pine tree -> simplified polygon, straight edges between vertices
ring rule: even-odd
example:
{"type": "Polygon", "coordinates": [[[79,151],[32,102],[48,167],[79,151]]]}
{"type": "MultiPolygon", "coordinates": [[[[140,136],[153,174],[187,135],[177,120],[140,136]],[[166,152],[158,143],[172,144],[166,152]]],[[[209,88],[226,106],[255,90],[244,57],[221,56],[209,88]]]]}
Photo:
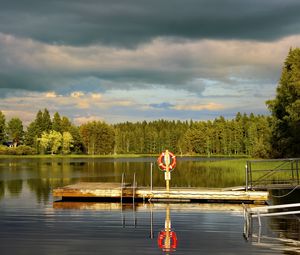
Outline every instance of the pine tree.
{"type": "Polygon", "coordinates": [[[61,118],[61,132],[66,132],[70,131],[72,124],[68,118],[64,116],[61,118]]]}
{"type": "Polygon", "coordinates": [[[55,112],[54,116],[53,117],[52,126],[52,130],[59,132],[62,132],[61,125],[61,118],[58,112],[55,112]]]}
{"type": "Polygon", "coordinates": [[[18,118],[12,118],[7,124],[7,133],[12,141],[13,141],[15,147],[20,144],[23,140],[23,138],[24,134],[22,121],[18,118]]]}
{"type": "Polygon", "coordinates": [[[34,132],[37,137],[40,137],[45,130],[44,131],[43,124],[43,112],[40,110],[39,110],[34,121],[34,125],[32,125],[32,129],[33,127],[35,128],[34,132]]]}
{"type": "Polygon", "coordinates": [[[2,145],[6,140],[6,123],[5,116],[2,112],[1,110],[0,112],[0,145],[2,145]]]}
{"type": "Polygon", "coordinates": [[[273,119],[272,134],[272,147],[277,157],[296,157],[300,156],[300,84],[300,47],[295,49],[291,49],[285,61],[275,99],[266,102],[272,114],[273,119]]]}
{"type": "Polygon", "coordinates": [[[52,129],[52,124],[50,115],[48,110],[45,108],[43,113],[42,116],[42,126],[41,124],[43,132],[45,131],[48,132],[52,129]]]}

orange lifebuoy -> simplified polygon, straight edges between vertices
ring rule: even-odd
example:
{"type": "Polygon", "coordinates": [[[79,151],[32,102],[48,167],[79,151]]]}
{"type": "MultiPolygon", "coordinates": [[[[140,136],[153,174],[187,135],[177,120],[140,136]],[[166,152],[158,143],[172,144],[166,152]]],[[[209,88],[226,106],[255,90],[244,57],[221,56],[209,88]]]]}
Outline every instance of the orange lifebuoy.
{"type": "MultiPolygon", "coordinates": [[[[164,151],[163,153],[161,153],[157,160],[158,165],[161,170],[165,171],[166,169],[166,165],[164,161],[165,153],[164,151]]],[[[176,157],[172,152],[168,152],[170,156],[171,161],[169,167],[169,171],[175,170],[174,169],[176,165],[176,157]]]]}
{"type": "Polygon", "coordinates": [[[173,231],[171,231],[169,232],[170,236],[170,244],[168,246],[170,247],[167,247],[166,242],[165,244],[166,235],[166,231],[162,230],[161,230],[158,236],[157,242],[158,240],[158,245],[161,249],[170,251],[172,249],[176,249],[177,247],[178,242],[176,233],[173,231]]]}

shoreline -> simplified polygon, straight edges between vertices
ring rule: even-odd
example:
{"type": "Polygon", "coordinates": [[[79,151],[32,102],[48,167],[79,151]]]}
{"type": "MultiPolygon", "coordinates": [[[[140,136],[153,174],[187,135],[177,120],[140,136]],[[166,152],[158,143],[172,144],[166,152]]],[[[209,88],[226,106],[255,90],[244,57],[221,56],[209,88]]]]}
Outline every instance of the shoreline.
{"type": "MultiPolygon", "coordinates": [[[[66,155],[58,154],[53,155],[49,154],[43,155],[37,154],[39,155],[15,155],[3,154],[5,155],[0,155],[0,159],[5,158],[132,158],[153,157],[157,157],[160,155],[158,154],[126,154],[98,155],[76,154],[70,154],[66,155]]],[[[189,154],[185,155],[175,155],[179,158],[185,157],[196,158],[208,158],[206,159],[212,158],[241,159],[251,159],[251,157],[246,155],[212,155],[208,157],[207,155],[194,155],[189,154]]]]}

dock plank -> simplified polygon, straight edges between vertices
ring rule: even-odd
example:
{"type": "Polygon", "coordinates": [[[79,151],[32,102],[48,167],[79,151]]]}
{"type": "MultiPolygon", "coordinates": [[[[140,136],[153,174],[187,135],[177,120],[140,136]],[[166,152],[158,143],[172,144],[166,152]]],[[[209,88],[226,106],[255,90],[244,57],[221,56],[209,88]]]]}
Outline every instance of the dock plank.
{"type": "MultiPolygon", "coordinates": [[[[136,187],[134,193],[135,199],[161,199],[184,200],[195,200],[236,201],[265,202],[268,198],[268,192],[262,191],[253,191],[231,190],[218,189],[198,188],[171,188],[168,193],[165,188],[156,188],[151,190],[147,187],[136,187]]],[[[57,197],[68,198],[76,197],[81,198],[131,198],[133,195],[133,189],[128,183],[121,189],[120,183],[88,182],[82,182],[80,183],[74,184],[59,188],[53,190],[53,196],[57,197]]]]}

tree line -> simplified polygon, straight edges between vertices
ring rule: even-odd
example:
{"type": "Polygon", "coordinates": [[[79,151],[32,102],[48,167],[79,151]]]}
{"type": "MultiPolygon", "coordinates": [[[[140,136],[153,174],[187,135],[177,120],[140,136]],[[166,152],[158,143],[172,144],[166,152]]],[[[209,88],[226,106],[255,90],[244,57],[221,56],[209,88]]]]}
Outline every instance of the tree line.
{"type": "Polygon", "coordinates": [[[198,154],[210,156],[217,155],[245,155],[264,158],[269,157],[300,157],[300,48],[291,49],[284,64],[281,77],[277,89],[276,97],[266,102],[271,112],[271,116],[237,113],[235,118],[228,120],[221,116],[211,121],[179,121],[159,120],[147,122],[146,121],[133,123],[127,122],[111,125],[101,121],[94,121],[85,123],[79,126],[74,125],[67,116],[62,116],[57,112],[51,117],[48,109],[39,110],[34,119],[25,130],[21,119],[16,117],[7,122],[4,114],[0,110],[0,144],[7,145],[0,147],[0,154],[59,154],[69,154],[69,153],[94,155],[99,154],[157,154],[164,150],[168,149],[177,154],[198,154]],[[13,147],[7,150],[8,146],[13,147]]]}
{"type": "Polygon", "coordinates": [[[265,157],[269,155],[270,150],[269,141],[271,132],[270,127],[270,119],[266,116],[250,114],[250,115],[238,113],[235,118],[231,120],[226,120],[223,116],[211,121],[176,121],[160,120],[148,122],[144,121],[134,123],[128,122],[110,125],[102,121],[94,121],[85,123],[79,126],[75,126],[66,116],[61,117],[57,111],[51,119],[48,109],[38,111],[35,120],[31,122],[24,132],[22,121],[18,118],[13,118],[6,123],[4,114],[0,111],[0,140],[3,145],[9,142],[12,147],[16,147],[21,144],[28,152],[30,147],[32,153],[43,154],[49,153],[54,154],[84,153],[89,155],[102,154],[157,154],[167,148],[177,154],[200,154],[209,156],[216,155],[248,155],[260,157],[265,157]]]}

